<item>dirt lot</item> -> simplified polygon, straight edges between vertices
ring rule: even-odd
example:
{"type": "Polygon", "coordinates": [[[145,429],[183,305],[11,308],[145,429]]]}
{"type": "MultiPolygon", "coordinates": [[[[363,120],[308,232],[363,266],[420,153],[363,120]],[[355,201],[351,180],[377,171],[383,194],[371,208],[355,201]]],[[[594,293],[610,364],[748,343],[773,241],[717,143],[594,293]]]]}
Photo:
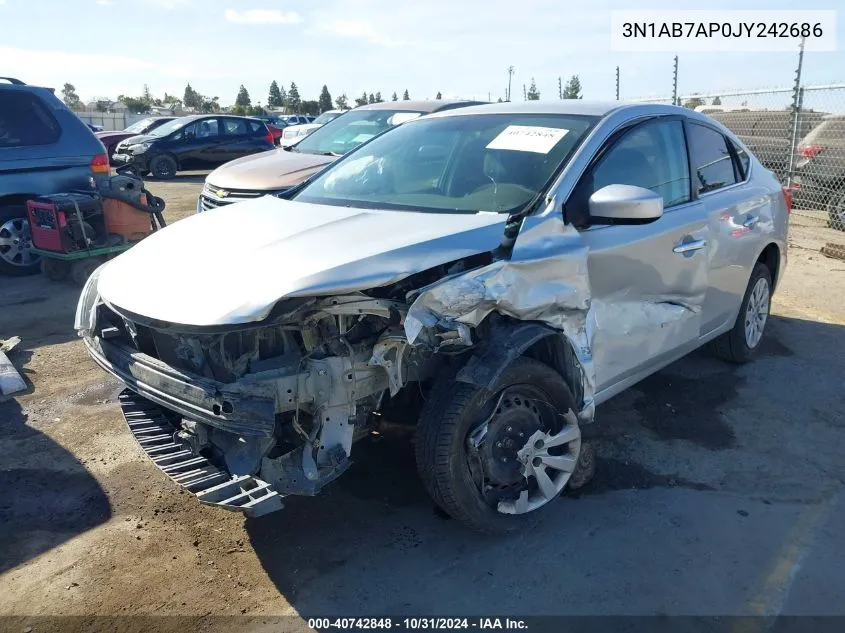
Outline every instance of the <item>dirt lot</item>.
{"type": "MultiPolygon", "coordinates": [[[[560,499],[537,528],[510,539],[481,538],[435,513],[416,476],[408,436],[400,434],[358,447],[353,468],[318,499],[290,499],[283,511],[255,521],[204,506],[178,489],[143,456],[128,433],[115,402],[119,387],[90,362],[71,329],[78,288],[40,279],[0,279],[0,338],[18,334],[24,341],[11,356],[31,384],[30,392],[0,406],[0,615],[16,615],[14,630],[25,630],[37,615],[197,615],[301,616],[453,613],[511,615],[544,614],[845,614],[845,556],[843,475],[845,459],[845,262],[822,257],[817,250],[826,239],[845,242],[843,234],[799,224],[793,227],[789,266],[774,304],[774,314],[761,359],[745,367],[729,366],[696,352],[601,407],[592,432],[598,440],[598,475],[586,489],[560,499]]],[[[167,199],[170,222],[193,213],[202,176],[191,175],[170,183],[149,183],[151,190],[167,199]]]]}

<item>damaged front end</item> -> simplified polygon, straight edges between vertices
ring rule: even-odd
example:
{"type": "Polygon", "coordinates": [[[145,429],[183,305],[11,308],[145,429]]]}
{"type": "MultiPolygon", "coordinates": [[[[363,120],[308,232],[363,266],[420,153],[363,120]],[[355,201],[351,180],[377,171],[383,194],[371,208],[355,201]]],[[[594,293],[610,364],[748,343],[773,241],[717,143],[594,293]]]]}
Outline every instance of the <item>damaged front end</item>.
{"type": "MultiPolygon", "coordinates": [[[[585,249],[559,218],[544,217],[523,219],[508,231],[520,237],[501,253],[483,253],[413,274],[387,286],[320,297],[295,297],[280,300],[265,319],[251,324],[193,327],[150,319],[109,304],[96,290],[99,271],[92,276],[80,299],[76,325],[93,360],[128,386],[120,398],[125,418],[142,448],[165,473],[208,503],[258,516],[280,508],[285,495],[314,495],[349,467],[353,443],[374,431],[386,405],[412,384],[423,386],[449,366],[459,381],[490,390],[509,363],[529,352],[558,371],[569,385],[577,405],[575,424],[592,421],[594,378],[585,324],[590,301],[585,249]]],[[[554,480],[554,489],[530,500],[518,498],[499,504],[500,513],[525,513],[560,492],[570,475],[554,480]]],[[[526,479],[540,454],[526,445],[513,448],[526,479]]],[[[554,441],[553,434],[533,433],[531,442],[554,441]]]]}

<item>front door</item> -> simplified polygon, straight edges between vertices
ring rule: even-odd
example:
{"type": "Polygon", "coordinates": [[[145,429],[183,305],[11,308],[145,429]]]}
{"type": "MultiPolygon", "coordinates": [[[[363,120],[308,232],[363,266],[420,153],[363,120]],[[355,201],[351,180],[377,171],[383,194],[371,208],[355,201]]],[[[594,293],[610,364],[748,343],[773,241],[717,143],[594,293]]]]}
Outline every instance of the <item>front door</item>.
{"type": "Polygon", "coordinates": [[[699,334],[702,307],[708,284],[709,228],[702,204],[691,196],[689,163],[682,119],[652,119],[637,125],[615,139],[578,185],[579,199],[587,199],[590,193],[610,184],[626,184],[644,187],[661,194],[664,199],[664,215],[655,222],[641,225],[589,225],[580,233],[589,249],[588,264],[592,301],[588,325],[596,373],[597,402],[616,393],[672,359],[695,347],[699,334]]]}

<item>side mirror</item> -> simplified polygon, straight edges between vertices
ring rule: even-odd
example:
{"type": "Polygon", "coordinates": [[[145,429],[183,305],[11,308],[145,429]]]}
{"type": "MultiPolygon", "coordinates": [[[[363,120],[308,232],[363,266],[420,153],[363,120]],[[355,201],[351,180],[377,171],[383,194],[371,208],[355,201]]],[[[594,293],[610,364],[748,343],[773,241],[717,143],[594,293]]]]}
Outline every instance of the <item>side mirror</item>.
{"type": "Polygon", "coordinates": [[[603,187],[591,195],[588,202],[590,219],[592,223],[623,224],[642,224],[652,222],[663,216],[663,200],[662,196],[648,189],[630,185],[614,184],[603,187]]]}

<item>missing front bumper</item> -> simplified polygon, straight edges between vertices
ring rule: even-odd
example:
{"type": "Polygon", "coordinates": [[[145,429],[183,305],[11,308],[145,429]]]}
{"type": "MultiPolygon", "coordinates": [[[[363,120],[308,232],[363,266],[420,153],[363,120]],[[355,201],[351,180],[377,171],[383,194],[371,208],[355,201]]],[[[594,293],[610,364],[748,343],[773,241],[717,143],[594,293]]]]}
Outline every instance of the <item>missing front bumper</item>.
{"type": "Polygon", "coordinates": [[[157,467],[172,480],[196,496],[200,502],[232,511],[239,511],[250,517],[258,517],[283,508],[282,497],[269,483],[251,475],[235,476],[213,464],[204,457],[193,452],[189,444],[180,438],[160,406],[126,388],[119,396],[121,410],[129,428],[141,448],[157,467]]]}

